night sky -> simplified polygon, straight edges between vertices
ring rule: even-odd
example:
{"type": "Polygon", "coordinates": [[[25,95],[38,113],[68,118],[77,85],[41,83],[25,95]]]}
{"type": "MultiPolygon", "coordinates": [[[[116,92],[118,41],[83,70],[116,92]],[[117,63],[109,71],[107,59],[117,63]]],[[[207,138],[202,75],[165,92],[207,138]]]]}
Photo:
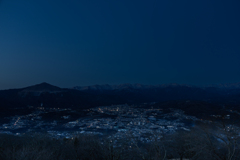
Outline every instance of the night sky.
{"type": "Polygon", "coordinates": [[[174,83],[199,85],[204,84],[240,82],[240,0],[234,0],[68,0],[0,0],[0,89],[19,88],[43,82],[47,82],[60,87],[68,87],[98,84],[113,84],[130,83],[153,84],[174,83]]]}

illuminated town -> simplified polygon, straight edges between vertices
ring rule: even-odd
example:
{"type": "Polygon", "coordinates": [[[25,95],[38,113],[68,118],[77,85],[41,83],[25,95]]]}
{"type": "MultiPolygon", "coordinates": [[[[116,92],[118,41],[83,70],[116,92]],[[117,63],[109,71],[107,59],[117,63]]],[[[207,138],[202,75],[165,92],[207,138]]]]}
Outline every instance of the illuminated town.
{"type": "Polygon", "coordinates": [[[45,132],[57,138],[70,138],[76,134],[93,134],[101,136],[107,136],[119,139],[125,138],[125,137],[130,135],[142,141],[149,141],[147,134],[148,135],[170,133],[180,130],[190,131],[191,127],[193,126],[195,121],[199,121],[199,119],[193,116],[185,115],[183,111],[174,109],[169,109],[168,113],[161,109],[151,109],[139,108],[136,106],[131,106],[124,104],[126,105],[120,105],[97,107],[81,111],[81,112],[70,109],[51,108],[37,107],[32,113],[25,115],[18,115],[10,117],[5,117],[5,119],[9,120],[9,123],[1,124],[0,131],[2,133],[21,135],[30,132],[45,132]]]}

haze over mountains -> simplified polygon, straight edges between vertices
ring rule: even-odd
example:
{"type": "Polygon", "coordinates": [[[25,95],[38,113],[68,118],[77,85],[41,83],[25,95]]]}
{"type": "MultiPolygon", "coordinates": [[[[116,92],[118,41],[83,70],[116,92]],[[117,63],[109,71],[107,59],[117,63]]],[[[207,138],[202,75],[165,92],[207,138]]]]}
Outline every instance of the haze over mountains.
{"type": "Polygon", "coordinates": [[[240,103],[240,83],[215,85],[204,87],[199,87],[187,85],[172,84],[164,85],[150,85],[132,84],[110,85],[98,85],[83,87],[61,88],[45,83],[35,85],[24,88],[4,90],[0,90],[0,107],[3,108],[9,107],[12,108],[32,106],[57,107],[74,108],[86,108],[105,105],[126,104],[124,103],[133,104],[170,101],[177,100],[193,100],[209,102],[225,103],[229,103],[236,104],[240,103]]]}

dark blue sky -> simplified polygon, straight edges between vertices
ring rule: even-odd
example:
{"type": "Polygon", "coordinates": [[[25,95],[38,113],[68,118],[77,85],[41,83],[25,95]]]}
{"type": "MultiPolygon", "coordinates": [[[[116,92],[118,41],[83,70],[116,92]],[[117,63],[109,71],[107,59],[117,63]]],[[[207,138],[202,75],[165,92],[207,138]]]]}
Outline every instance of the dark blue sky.
{"type": "Polygon", "coordinates": [[[23,87],[43,82],[47,82],[62,87],[70,87],[78,85],[107,84],[131,83],[154,84],[170,83],[191,84],[204,84],[234,82],[240,82],[240,0],[128,0],[45,0],[0,0],[0,89],[15,88],[23,87]]]}

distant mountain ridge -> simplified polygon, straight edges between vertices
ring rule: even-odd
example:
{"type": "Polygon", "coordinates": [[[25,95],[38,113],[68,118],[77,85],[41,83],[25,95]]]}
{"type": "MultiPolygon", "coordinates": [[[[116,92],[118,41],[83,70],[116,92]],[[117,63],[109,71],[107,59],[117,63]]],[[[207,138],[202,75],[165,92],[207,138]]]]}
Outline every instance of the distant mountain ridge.
{"type": "Polygon", "coordinates": [[[229,89],[240,89],[240,82],[236,82],[238,83],[225,83],[206,85],[199,85],[201,86],[183,84],[172,83],[168,84],[151,85],[137,84],[132,84],[128,83],[116,85],[108,85],[110,84],[99,85],[81,86],[76,86],[72,88],[83,91],[92,90],[98,91],[111,90],[115,90],[132,89],[152,89],[156,88],[173,87],[178,87],[182,86],[189,87],[206,88],[212,88],[229,89]]]}
{"type": "Polygon", "coordinates": [[[237,88],[239,84],[235,85],[222,85],[225,87],[216,87],[212,86],[208,87],[199,87],[187,85],[172,84],[160,85],[152,85],[132,84],[110,85],[96,85],[84,87],[65,88],[61,88],[44,82],[40,84],[18,89],[0,90],[0,108],[5,108],[7,107],[12,108],[16,107],[39,106],[49,107],[70,108],[72,107],[77,108],[87,108],[91,107],[100,106],[120,104],[136,104],[154,102],[160,102],[178,100],[193,100],[209,102],[217,102],[222,103],[229,102],[236,104],[240,104],[240,88],[237,88]]]}
{"type": "Polygon", "coordinates": [[[185,85],[173,83],[171,84],[152,85],[135,84],[125,83],[126,84],[114,85],[105,84],[103,85],[99,85],[83,86],[77,86],[72,88],[75,89],[84,91],[89,90],[115,90],[132,89],[148,89],[161,88],[168,87],[172,86],[170,87],[183,86],[190,87],[190,85],[185,85]]]}
{"type": "Polygon", "coordinates": [[[223,83],[217,84],[207,85],[204,87],[214,87],[218,88],[231,89],[240,89],[240,82],[236,82],[238,83],[223,83]]]}

